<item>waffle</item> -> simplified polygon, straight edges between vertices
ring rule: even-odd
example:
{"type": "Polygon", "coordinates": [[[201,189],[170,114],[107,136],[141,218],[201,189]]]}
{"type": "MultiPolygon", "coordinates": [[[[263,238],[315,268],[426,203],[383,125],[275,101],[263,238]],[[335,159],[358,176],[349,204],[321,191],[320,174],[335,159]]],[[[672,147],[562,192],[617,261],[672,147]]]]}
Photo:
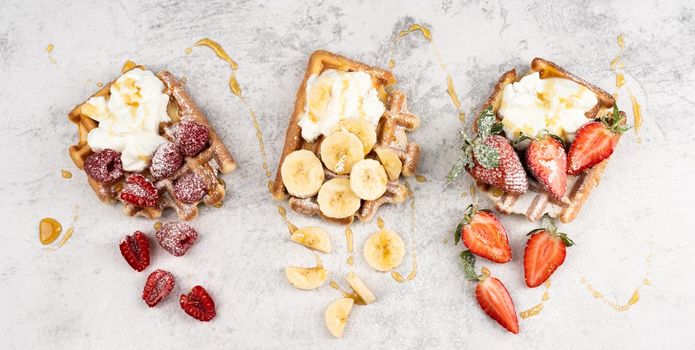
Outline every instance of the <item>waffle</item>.
{"type": "MultiPolygon", "coordinates": [[[[566,195],[560,199],[553,199],[533,177],[528,176],[529,188],[527,192],[521,195],[511,194],[478,181],[476,186],[493,201],[497,210],[505,214],[523,214],[531,221],[538,221],[546,214],[559,219],[562,223],[568,223],[575,219],[593,189],[599,184],[601,177],[607,166],[608,158],[577,176],[568,175],[567,182],[568,189],[566,195]]],[[[594,119],[610,113],[615,103],[613,96],[596,86],[587,82],[568,72],[552,62],[536,57],[531,63],[531,69],[529,73],[539,72],[542,79],[554,77],[569,79],[585,86],[597,96],[597,104],[585,114],[588,119],[594,119]]],[[[490,97],[482,106],[481,111],[491,106],[495,114],[500,106],[504,87],[520,79],[517,75],[516,70],[512,69],[503,74],[496,84],[490,97]]],[[[475,131],[477,123],[473,122],[473,127],[475,131]]],[[[625,116],[624,112],[620,111],[621,115],[625,116]]]]}
{"type": "MultiPolygon", "coordinates": [[[[361,221],[368,221],[373,218],[381,205],[388,203],[395,204],[404,202],[409,196],[409,189],[398,180],[390,181],[387,186],[387,191],[380,198],[371,201],[363,200],[359,209],[354,216],[344,219],[335,219],[324,216],[320,211],[316,196],[304,199],[290,196],[283,183],[280,170],[286,156],[294,151],[302,149],[310,150],[319,156],[319,148],[323,135],[313,142],[306,142],[301,136],[301,129],[298,123],[304,111],[306,103],[306,81],[314,74],[318,75],[326,69],[334,69],[348,71],[362,71],[370,75],[381,100],[386,103],[386,111],[380,120],[377,129],[377,143],[366,158],[376,158],[375,150],[379,148],[390,148],[397,153],[403,165],[402,176],[412,176],[416,174],[420,153],[419,145],[408,141],[407,134],[419,127],[420,121],[419,117],[410,113],[407,108],[406,97],[402,91],[390,89],[396,80],[391,72],[364,64],[333,53],[319,50],[314,52],[310,57],[304,78],[298,90],[294,109],[289,121],[283,150],[278,166],[276,176],[271,188],[272,196],[278,200],[283,200],[289,196],[289,207],[299,213],[310,216],[318,215],[329,221],[344,223],[352,222],[356,215],[361,221]]],[[[324,167],[326,180],[336,177],[347,177],[347,175],[336,175],[324,167]]]]}
{"type": "MultiPolygon", "coordinates": [[[[164,71],[157,74],[158,78],[162,81],[165,87],[165,92],[170,98],[168,113],[173,122],[160,124],[160,134],[164,137],[173,142],[173,131],[171,127],[182,120],[190,119],[207,127],[210,135],[208,146],[194,157],[185,157],[181,168],[168,177],[154,181],[147,168],[142,174],[152,181],[159,193],[160,197],[156,207],[139,207],[130,203],[124,202],[124,212],[131,216],[142,216],[152,219],[160,217],[164,209],[169,208],[175,209],[179,218],[183,220],[193,220],[198,214],[198,206],[201,202],[207,205],[220,206],[225,194],[225,184],[223,180],[217,177],[218,172],[225,174],[232,172],[236,167],[236,162],[228,149],[222,142],[210,123],[185,90],[179,81],[169,71],[164,71]],[[193,203],[184,203],[177,199],[174,193],[174,185],[177,179],[190,172],[194,173],[200,177],[207,186],[208,192],[202,199],[193,203]]],[[[76,106],[68,115],[68,119],[77,125],[78,131],[78,142],[69,148],[70,157],[78,168],[84,170],[84,161],[92,152],[87,142],[87,136],[90,130],[98,126],[98,122],[80,113],[83,103],[76,106]]],[[[124,185],[125,176],[115,183],[109,184],[101,183],[87,176],[88,182],[99,199],[105,203],[114,203],[118,200],[120,192],[124,185]]],[[[92,96],[108,96],[110,87],[115,80],[107,84],[92,96]]]]}

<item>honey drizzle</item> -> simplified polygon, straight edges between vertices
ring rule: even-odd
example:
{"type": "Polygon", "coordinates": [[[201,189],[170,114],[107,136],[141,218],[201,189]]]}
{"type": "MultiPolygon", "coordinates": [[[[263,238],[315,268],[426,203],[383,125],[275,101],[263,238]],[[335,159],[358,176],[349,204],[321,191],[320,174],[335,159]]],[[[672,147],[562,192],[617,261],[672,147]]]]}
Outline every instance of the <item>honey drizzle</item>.
{"type": "Polygon", "coordinates": [[[293,234],[298,229],[297,226],[292,223],[289,219],[287,215],[286,209],[281,205],[277,205],[277,208],[278,212],[283,220],[286,224],[288,228],[289,234],[293,234]]]}
{"type": "Polygon", "coordinates": [[[47,52],[49,60],[52,64],[57,64],[57,63],[56,59],[52,56],[52,53],[55,47],[55,45],[51,43],[49,43],[46,48],[45,51],[47,52]]]}
{"type": "Polygon", "coordinates": [[[61,169],[61,175],[64,179],[68,179],[72,178],[73,174],[69,171],[65,169],[61,169]]]}
{"type": "Polygon", "coordinates": [[[351,224],[347,224],[345,228],[345,234],[347,245],[347,249],[348,253],[352,253],[353,251],[353,233],[351,228],[351,224]]]}
{"type": "Polygon", "coordinates": [[[641,143],[640,130],[643,120],[641,110],[641,106],[633,94],[631,90],[629,90],[629,93],[632,105],[632,109],[634,121],[634,125],[635,133],[637,136],[637,143],[641,143]]]}
{"type": "MultiPolygon", "coordinates": [[[[47,248],[48,251],[53,251],[57,249],[62,248],[71,238],[74,232],[74,226],[78,218],[78,205],[75,205],[73,214],[72,221],[69,228],[65,231],[62,238],[57,245],[52,246],[47,248]]],[[[46,218],[41,220],[42,224],[46,220],[53,220],[52,225],[58,224],[58,228],[54,227],[54,232],[57,231],[57,235],[49,240],[43,240],[41,244],[48,245],[56,241],[60,236],[62,230],[62,226],[57,220],[50,218],[46,218]]]]}
{"type": "MultiPolygon", "coordinates": [[[[625,77],[623,71],[625,67],[622,57],[625,48],[624,35],[621,33],[617,38],[617,43],[620,49],[619,53],[610,63],[610,69],[616,74],[615,79],[616,90],[613,95],[617,100],[618,94],[618,90],[625,85],[625,77]]],[[[629,95],[631,100],[634,123],[634,127],[637,143],[641,143],[640,129],[642,125],[643,117],[642,119],[641,107],[635,96],[633,95],[632,91],[628,88],[629,95]]]]}
{"type": "Polygon", "coordinates": [[[332,280],[329,283],[331,287],[332,288],[340,292],[345,298],[349,298],[353,299],[355,303],[362,305],[366,304],[358,294],[354,292],[351,293],[347,291],[342,289],[336,281],[332,280]]]}
{"type": "Polygon", "coordinates": [[[544,303],[549,300],[549,291],[551,284],[550,280],[548,280],[544,283],[545,289],[540,302],[528,309],[521,312],[520,316],[523,320],[537,315],[543,310],[544,303]]]}
{"type": "Polygon", "coordinates": [[[409,192],[410,204],[410,224],[411,228],[410,237],[412,264],[411,270],[405,278],[397,271],[392,271],[391,275],[393,279],[400,283],[413,280],[417,275],[417,263],[416,240],[416,226],[417,220],[416,211],[416,207],[414,195],[407,180],[404,183],[409,192]]]}

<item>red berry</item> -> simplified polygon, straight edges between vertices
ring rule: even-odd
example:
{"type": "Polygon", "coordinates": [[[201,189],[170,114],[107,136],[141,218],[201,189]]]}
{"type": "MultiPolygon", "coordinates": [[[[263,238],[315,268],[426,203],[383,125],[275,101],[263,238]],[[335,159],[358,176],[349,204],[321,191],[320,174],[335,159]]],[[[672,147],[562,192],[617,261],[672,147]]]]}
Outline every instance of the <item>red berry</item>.
{"type": "Polygon", "coordinates": [[[121,159],[121,153],[115,151],[110,149],[104,149],[91,154],[85,159],[84,166],[85,172],[92,178],[99,182],[108,184],[114,182],[123,176],[123,171],[121,159]]]}
{"type": "Polygon", "coordinates": [[[501,263],[505,263],[510,261],[512,257],[512,253],[507,234],[505,229],[493,213],[486,210],[480,210],[471,214],[467,224],[464,224],[461,234],[465,246],[474,254],[494,262],[501,263]]]}
{"type": "Polygon", "coordinates": [[[544,229],[534,230],[527,243],[524,255],[524,264],[525,280],[528,287],[534,288],[544,283],[564,261],[566,256],[566,247],[574,243],[567,238],[566,234],[558,233],[544,229]]]}
{"type": "Polygon", "coordinates": [[[159,146],[153,155],[150,167],[150,172],[155,178],[159,179],[168,177],[175,173],[183,164],[183,159],[177,147],[170,141],[159,146]]]}
{"type": "Polygon", "coordinates": [[[192,227],[185,223],[179,222],[170,222],[164,224],[156,233],[156,238],[161,246],[171,254],[175,256],[183,256],[192,245],[196,243],[198,237],[198,233],[192,227]]]}
{"type": "Polygon", "coordinates": [[[121,241],[119,245],[120,251],[127,263],[135,270],[139,272],[147,268],[150,262],[150,257],[149,242],[146,234],[140,231],[136,231],[131,235],[126,235],[121,241]]]}
{"type": "Polygon", "coordinates": [[[174,185],[174,194],[176,198],[185,203],[191,204],[203,198],[207,192],[207,186],[197,174],[191,172],[184,175],[179,178],[174,185]]]}
{"type": "Polygon", "coordinates": [[[168,296],[173,289],[175,282],[174,276],[170,272],[159,269],[157,269],[149,275],[145,284],[142,297],[148,306],[152,307],[158,304],[162,300],[168,296]]]}
{"type": "Polygon", "coordinates": [[[209,140],[209,131],[207,127],[191,120],[183,120],[177,124],[177,128],[175,134],[175,142],[184,156],[188,157],[197,155],[200,152],[205,148],[209,140]]]}
{"type": "Polygon", "coordinates": [[[534,176],[543,186],[552,197],[557,198],[562,198],[566,192],[567,184],[567,176],[566,172],[567,166],[567,158],[562,144],[552,136],[546,135],[539,139],[533,140],[527,149],[526,154],[526,160],[528,168],[534,176]]]}
{"type": "Polygon", "coordinates": [[[126,184],[120,194],[120,198],[124,201],[140,207],[153,207],[156,205],[159,198],[158,192],[152,183],[141,174],[131,174],[126,179],[126,184]]]}
{"type": "Polygon", "coordinates": [[[216,316],[215,305],[213,300],[202,286],[196,285],[198,286],[193,287],[190,293],[180,295],[180,304],[182,309],[190,316],[201,321],[210,321],[216,316]]]}
{"type": "Polygon", "coordinates": [[[619,135],[610,130],[603,122],[595,121],[586,124],[578,130],[574,141],[571,145],[568,155],[567,169],[567,173],[571,175],[576,175],[606,159],[611,156],[619,139],[619,135]]]}
{"type": "Polygon", "coordinates": [[[498,322],[503,327],[512,333],[519,334],[519,327],[518,320],[512,298],[506,288],[497,278],[491,277],[486,277],[483,281],[479,282],[476,288],[476,298],[479,304],[486,314],[498,322]]]}
{"type": "Polygon", "coordinates": [[[524,193],[528,188],[528,184],[525,172],[517,154],[506,138],[498,135],[494,135],[487,137],[484,141],[485,144],[497,150],[498,154],[498,167],[486,168],[481,165],[475,157],[473,157],[474,165],[471,169],[468,169],[469,173],[476,179],[482,182],[503,190],[505,192],[520,194],[524,193]]]}

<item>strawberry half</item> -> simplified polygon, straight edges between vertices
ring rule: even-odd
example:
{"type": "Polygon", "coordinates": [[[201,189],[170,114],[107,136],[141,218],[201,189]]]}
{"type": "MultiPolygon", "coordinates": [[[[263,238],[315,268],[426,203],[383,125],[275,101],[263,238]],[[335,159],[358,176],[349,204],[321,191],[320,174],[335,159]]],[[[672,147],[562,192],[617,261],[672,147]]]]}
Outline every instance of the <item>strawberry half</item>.
{"type": "Polygon", "coordinates": [[[625,125],[625,116],[621,114],[615,105],[611,117],[606,116],[597,121],[590,122],[582,126],[577,132],[568,154],[567,173],[571,175],[576,175],[610,157],[614,150],[621,134],[628,130],[630,126],[625,125]]]}
{"type": "Polygon", "coordinates": [[[566,256],[566,247],[572,246],[575,243],[564,233],[559,233],[551,220],[549,227],[534,230],[529,233],[530,237],[525,248],[524,259],[524,263],[525,281],[528,287],[534,288],[544,283],[564,261],[566,256]]]}
{"type": "Polygon", "coordinates": [[[213,300],[202,286],[196,285],[198,286],[193,287],[189,294],[182,294],[180,297],[180,306],[187,314],[196,319],[207,322],[211,320],[216,316],[215,305],[213,300]]]}
{"type": "Polygon", "coordinates": [[[478,210],[476,206],[470,205],[467,209],[463,219],[456,231],[455,243],[458,243],[458,234],[462,238],[465,246],[474,254],[494,262],[501,263],[505,263],[510,261],[512,257],[512,253],[507,234],[505,229],[494,214],[488,210],[478,210]]]}
{"type": "Polygon", "coordinates": [[[475,272],[475,258],[470,251],[463,251],[461,256],[464,266],[465,275],[468,280],[477,281],[476,291],[476,298],[480,306],[487,315],[510,332],[515,334],[519,334],[519,327],[518,320],[513,301],[508,291],[499,279],[489,276],[489,272],[485,267],[480,275],[475,272]]]}
{"type": "Polygon", "coordinates": [[[549,135],[544,135],[537,139],[533,139],[526,152],[526,163],[529,169],[534,176],[543,186],[550,195],[555,198],[560,198],[564,196],[567,186],[567,176],[566,172],[567,166],[567,158],[562,143],[553,136],[549,135]]]}
{"type": "Polygon", "coordinates": [[[121,241],[119,245],[120,252],[128,264],[135,270],[139,272],[142,271],[149,266],[150,260],[149,242],[146,234],[140,231],[136,231],[131,235],[126,235],[121,241]]]}

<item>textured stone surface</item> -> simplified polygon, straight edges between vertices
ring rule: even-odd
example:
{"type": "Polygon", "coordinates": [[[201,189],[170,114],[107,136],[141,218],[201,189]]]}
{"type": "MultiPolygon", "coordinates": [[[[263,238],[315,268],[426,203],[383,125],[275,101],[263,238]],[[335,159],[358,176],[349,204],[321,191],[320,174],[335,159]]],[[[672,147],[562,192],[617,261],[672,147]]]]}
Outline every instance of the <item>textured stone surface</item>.
{"type": "MultiPolygon", "coordinates": [[[[75,1],[68,3],[4,0],[0,6],[0,117],[2,121],[0,187],[2,195],[0,265],[0,338],[4,348],[285,348],[479,348],[492,344],[506,348],[691,348],[695,347],[693,290],[694,285],[691,223],[694,189],[691,178],[695,170],[693,112],[695,105],[695,9],[688,1],[574,1],[553,5],[545,1],[357,2],[277,3],[169,0],[146,3],[126,1],[75,1]],[[287,284],[282,269],[288,264],[313,265],[313,256],[304,248],[291,242],[267,190],[252,124],[242,103],[228,91],[229,66],[201,47],[186,55],[184,50],[203,36],[219,41],[239,64],[238,79],[250,104],[258,113],[273,170],[283,144],[286,122],[309,54],[316,48],[330,49],[373,64],[386,65],[391,40],[400,30],[415,22],[428,25],[468,115],[472,113],[488,94],[492,84],[502,71],[514,66],[524,71],[533,56],[545,57],[612,92],[615,80],[608,63],[618,52],[616,37],[625,32],[626,83],[641,103],[645,118],[639,145],[632,130],[622,140],[599,187],[574,223],[562,226],[578,243],[553,278],[545,308],[539,316],[520,321],[521,333],[515,337],[503,331],[480,311],[473,297],[473,284],[464,281],[457,248],[450,242],[451,231],[470,199],[461,196],[471,182],[468,177],[449,185],[442,180],[456,157],[460,122],[446,91],[446,75],[438,66],[432,47],[419,35],[406,36],[395,49],[396,74],[409,97],[411,109],[422,117],[422,127],[411,136],[422,145],[421,172],[429,182],[411,182],[417,201],[416,243],[419,269],[417,278],[403,285],[369,267],[359,252],[376,223],[355,224],[355,270],[379,298],[374,305],[354,308],[343,339],[333,340],[323,325],[323,310],[339,294],[327,285],[316,291],[298,291],[287,284]],[[65,119],[69,110],[96,90],[96,83],[114,78],[126,58],[188,79],[186,85],[238,159],[239,169],[226,178],[229,194],[222,209],[206,208],[192,225],[201,233],[199,243],[185,257],[177,258],[154,246],[151,266],[143,273],[134,273],[118,254],[118,240],[139,228],[153,236],[152,221],[122,216],[117,206],[101,205],[68,157],[67,148],[76,138],[76,128],[65,119]],[[195,321],[180,310],[177,296],[197,284],[205,286],[217,304],[217,316],[209,325],[195,321]],[[76,204],[79,213],[73,237],[61,250],[47,251],[40,245],[36,230],[39,219],[51,215],[68,227],[76,204]],[[147,275],[157,267],[173,272],[178,282],[171,296],[151,310],[139,298],[147,275]],[[590,294],[581,282],[583,276],[609,300],[625,304],[648,270],[652,285],[642,287],[640,301],[626,312],[618,313],[590,294]],[[75,173],[71,180],[60,178],[61,167],[75,173]],[[44,48],[53,42],[52,64],[44,48]],[[652,253],[651,268],[644,260],[652,253]]],[[[523,283],[522,259],[526,232],[535,226],[519,217],[505,217],[515,258],[507,265],[484,264],[508,286],[519,312],[540,301],[543,289],[528,290],[523,283]]],[[[332,277],[345,286],[342,276],[349,270],[342,226],[322,225],[330,232],[335,252],[321,256],[332,277]]],[[[400,232],[409,248],[413,244],[408,204],[380,211],[387,225],[400,232]]],[[[290,218],[298,225],[319,223],[290,212],[290,218]]],[[[412,257],[408,255],[399,271],[407,274],[412,257]]],[[[632,115],[623,89],[621,104],[632,115]]]]}

